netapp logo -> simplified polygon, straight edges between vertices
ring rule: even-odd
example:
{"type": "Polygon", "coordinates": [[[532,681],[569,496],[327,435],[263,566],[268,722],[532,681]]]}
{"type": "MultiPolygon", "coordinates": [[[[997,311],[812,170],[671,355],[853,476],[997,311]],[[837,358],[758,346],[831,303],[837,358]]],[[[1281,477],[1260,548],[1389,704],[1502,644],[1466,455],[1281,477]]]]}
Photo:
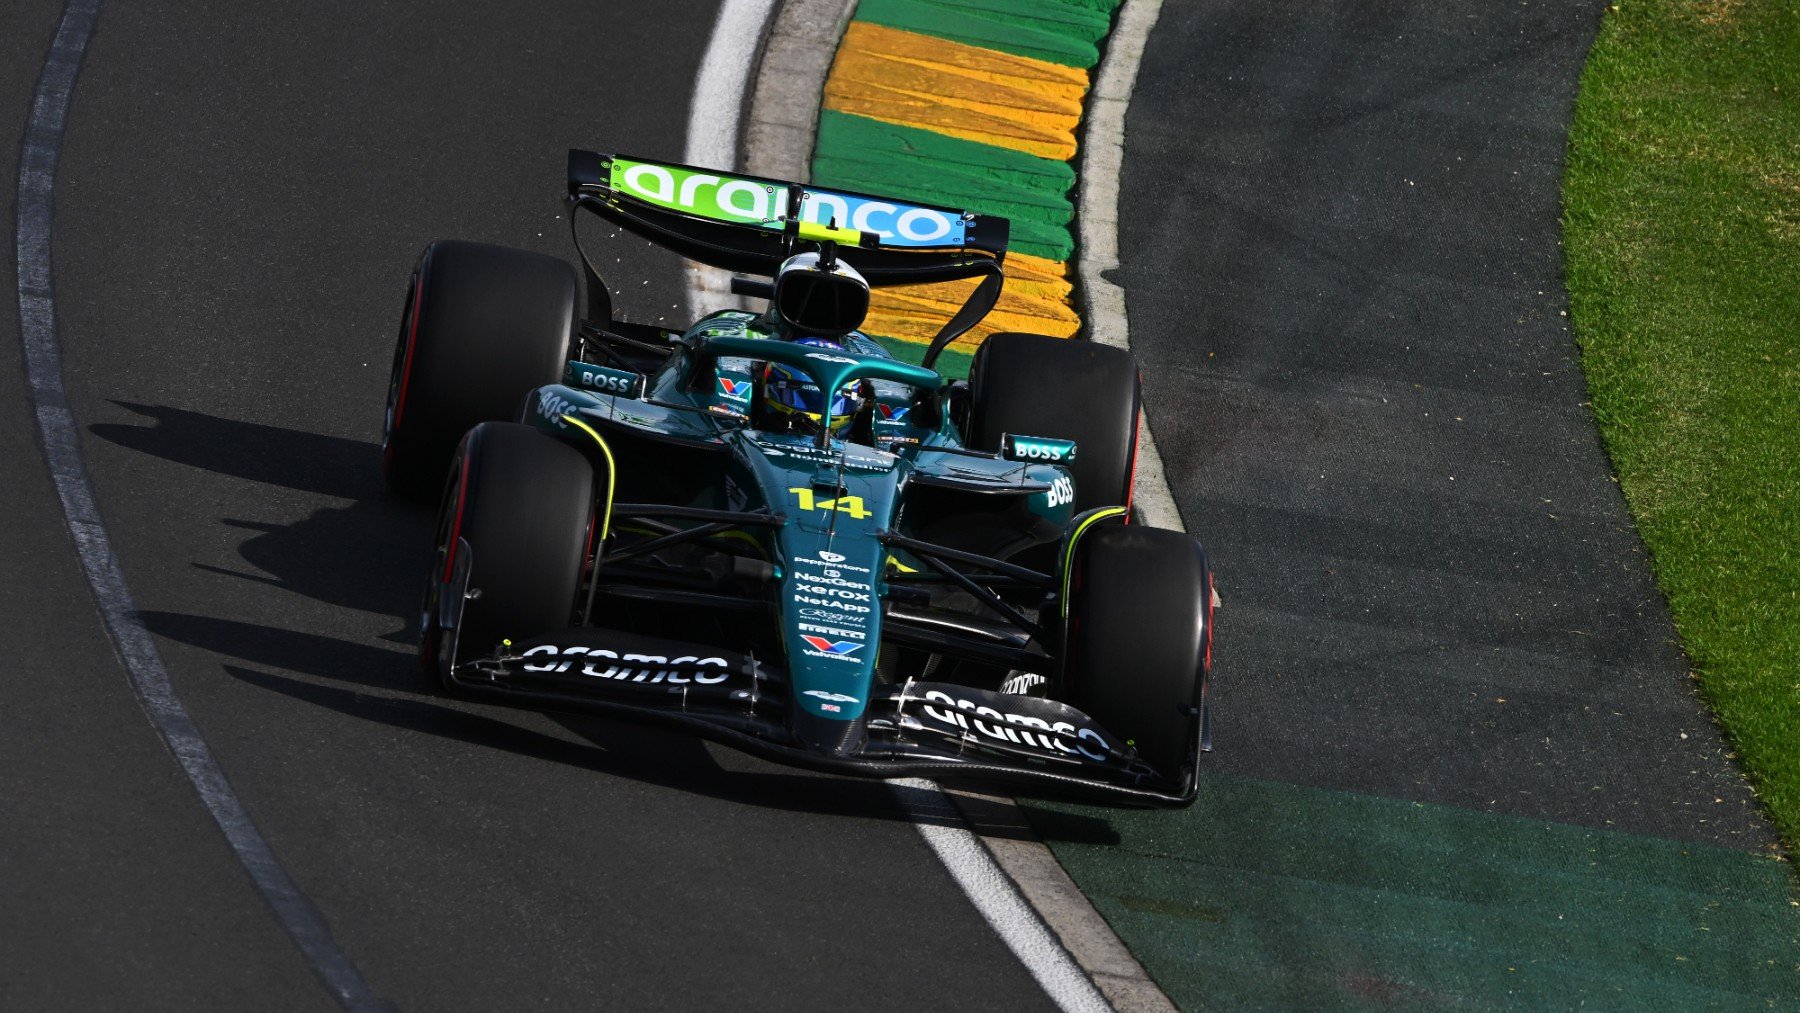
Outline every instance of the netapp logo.
{"type": "Polygon", "coordinates": [[[1079,754],[1091,760],[1105,762],[1112,748],[1096,730],[1085,726],[1078,728],[1070,722],[1051,723],[1039,718],[1015,713],[1003,713],[989,706],[933,689],[926,692],[923,712],[930,718],[997,741],[1065,755],[1079,754]],[[932,703],[945,705],[935,708],[932,703]]]}
{"type": "MultiPolygon", "coordinates": [[[[580,672],[590,677],[637,683],[695,684],[710,685],[726,682],[730,675],[728,662],[722,658],[704,658],[684,656],[671,659],[665,656],[628,653],[622,655],[606,649],[575,646],[561,648],[551,645],[539,645],[523,652],[523,657],[541,656],[586,657],[580,672]],[[596,667],[602,662],[612,662],[604,668],[596,667]]],[[[575,662],[570,659],[522,666],[528,672],[568,672],[575,662]]]]}

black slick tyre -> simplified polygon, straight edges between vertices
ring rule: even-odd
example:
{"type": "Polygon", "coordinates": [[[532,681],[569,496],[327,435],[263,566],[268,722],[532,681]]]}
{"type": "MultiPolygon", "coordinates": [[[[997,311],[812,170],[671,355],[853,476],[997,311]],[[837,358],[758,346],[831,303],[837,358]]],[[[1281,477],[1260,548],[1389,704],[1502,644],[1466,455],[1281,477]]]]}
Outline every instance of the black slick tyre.
{"type": "Polygon", "coordinates": [[[971,367],[970,445],[997,451],[1003,433],[1076,441],[1076,459],[1069,467],[1075,482],[1075,511],[1101,506],[1129,505],[1135,462],[1140,398],[1138,369],[1132,357],[1124,350],[1092,342],[1021,333],[996,333],[979,347],[971,367]]]}
{"type": "Polygon", "coordinates": [[[411,281],[395,351],[384,426],[383,471],[390,484],[399,494],[426,500],[441,488],[446,470],[462,436],[478,422],[511,419],[528,391],[558,380],[568,356],[576,323],[577,281],[573,268],[562,260],[540,254],[477,243],[446,240],[427,246],[411,281]]]}
{"type": "Polygon", "coordinates": [[[1192,763],[1198,747],[1201,696],[1205,682],[1210,636],[1210,572],[1203,548],[1184,533],[1131,525],[1109,525],[1091,530],[1078,541],[1071,563],[1068,637],[1063,695],[1112,734],[1133,742],[1140,756],[1166,777],[1179,780],[1192,763]]]}
{"type": "Polygon", "coordinates": [[[593,466],[579,451],[531,427],[509,422],[484,422],[469,432],[458,449],[441,508],[433,568],[428,578],[420,658],[422,667],[442,678],[444,630],[437,626],[438,598],[457,569],[464,544],[469,555],[468,587],[480,593],[465,601],[457,634],[456,659],[465,661],[491,654],[504,638],[516,642],[566,629],[572,620],[583,567],[590,543],[594,505],[593,466]]]}

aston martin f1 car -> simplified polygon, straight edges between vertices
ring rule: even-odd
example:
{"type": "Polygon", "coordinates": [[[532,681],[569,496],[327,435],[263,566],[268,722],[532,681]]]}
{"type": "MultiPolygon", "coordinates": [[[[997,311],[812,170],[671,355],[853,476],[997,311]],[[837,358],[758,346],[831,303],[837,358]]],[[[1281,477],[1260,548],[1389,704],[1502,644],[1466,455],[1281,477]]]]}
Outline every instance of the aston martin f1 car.
{"type": "Polygon", "coordinates": [[[1139,374],[1127,352],[1095,343],[1005,332],[988,337],[964,380],[948,380],[932,368],[943,350],[987,315],[999,297],[1010,224],[1003,218],[883,197],[577,149],[568,156],[569,223],[581,267],[540,254],[460,241],[431,243],[412,273],[392,367],[382,465],[396,491],[442,502],[421,617],[420,666],[442,691],[537,709],[590,711],[671,725],[776,761],[845,775],[958,777],[1127,803],[1180,806],[1194,800],[1200,755],[1210,747],[1211,574],[1204,549],[1189,536],[1136,523],[1130,505],[1138,434],[1139,374]],[[753,308],[720,310],[679,331],[615,319],[608,289],[574,225],[582,210],[695,261],[735,273],[731,289],[753,308]],[[974,281],[966,301],[913,364],[862,334],[872,287],[974,281]]]}

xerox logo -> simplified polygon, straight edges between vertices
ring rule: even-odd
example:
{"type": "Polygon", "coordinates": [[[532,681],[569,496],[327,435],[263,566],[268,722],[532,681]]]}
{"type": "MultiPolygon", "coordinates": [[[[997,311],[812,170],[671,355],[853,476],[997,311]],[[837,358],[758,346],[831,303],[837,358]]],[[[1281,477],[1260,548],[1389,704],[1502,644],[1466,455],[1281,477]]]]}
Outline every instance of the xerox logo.
{"type": "Polygon", "coordinates": [[[803,598],[799,595],[829,596],[851,602],[859,602],[866,603],[871,601],[871,595],[848,590],[796,583],[795,590],[800,593],[795,596],[795,600],[811,603],[819,603],[830,600],[830,598],[821,598],[817,600],[803,598]]]}
{"type": "Polygon", "coordinates": [[[802,639],[816,650],[829,654],[848,657],[852,655],[864,645],[846,641],[832,641],[823,637],[808,635],[802,635],[802,639]]]}

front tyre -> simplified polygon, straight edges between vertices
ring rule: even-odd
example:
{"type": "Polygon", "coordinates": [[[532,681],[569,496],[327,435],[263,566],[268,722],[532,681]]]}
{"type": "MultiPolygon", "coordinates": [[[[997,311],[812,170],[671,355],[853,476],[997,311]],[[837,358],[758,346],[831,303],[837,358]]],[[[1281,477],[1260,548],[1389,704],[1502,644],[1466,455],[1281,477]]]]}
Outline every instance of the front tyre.
{"type": "Polygon", "coordinates": [[[1138,368],[1128,351],[1092,342],[1021,333],[1000,333],[990,336],[978,350],[971,366],[970,446],[997,451],[1002,433],[1076,441],[1076,459],[1067,466],[1075,482],[1075,509],[1077,513],[1099,506],[1129,505],[1135,465],[1140,404],[1138,368]]]}
{"type": "Polygon", "coordinates": [[[1139,754],[1160,773],[1177,780],[1196,762],[1200,733],[1200,710],[1207,673],[1211,627],[1210,570],[1203,547],[1183,533],[1132,525],[1110,525],[1092,530],[1078,541],[1071,560],[1068,633],[1063,695],[1110,732],[1134,744],[1139,754]]]}
{"type": "Polygon", "coordinates": [[[589,546],[594,505],[593,466],[579,451],[531,427],[507,422],[485,422],[470,430],[458,450],[440,512],[436,555],[428,580],[420,654],[421,666],[442,680],[448,673],[443,649],[449,632],[439,625],[440,599],[460,566],[459,552],[468,551],[468,588],[476,595],[464,599],[454,650],[460,662],[492,654],[504,639],[516,642],[566,629],[573,620],[581,574],[589,546]]]}
{"type": "Polygon", "coordinates": [[[576,322],[577,282],[573,268],[562,260],[537,253],[463,241],[436,241],[425,250],[411,283],[395,351],[384,423],[383,471],[392,488],[403,495],[422,500],[438,492],[461,437],[482,421],[511,419],[527,392],[558,380],[570,350],[576,322]]]}

